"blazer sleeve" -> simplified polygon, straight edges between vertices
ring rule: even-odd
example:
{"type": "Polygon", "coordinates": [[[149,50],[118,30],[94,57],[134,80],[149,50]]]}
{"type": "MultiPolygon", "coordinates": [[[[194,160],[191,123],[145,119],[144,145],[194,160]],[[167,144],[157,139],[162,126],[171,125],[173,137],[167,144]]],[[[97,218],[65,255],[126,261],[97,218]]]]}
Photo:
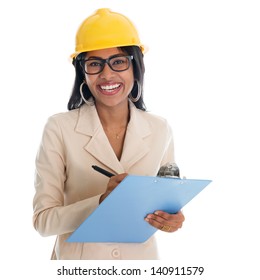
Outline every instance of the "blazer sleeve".
{"type": "Polygon", "coordinates": [[[166,123],[166,135],[167,135],[165,139],[166,139],[165,148],[164,154],[161,162],[161,166],[166,164],[167,163],[172,162],[170,163],[175,163],[174,148],[174,142],[172,130],[167,121],[166,123]]]}
{"type": "Polygon", "coordinates": [[[100,195],[78,201],[78,202],[68,205],[64,205],[64,189],[66,178],[66,156],[64,151],[65,147],[63,142],[61,130],[58,124],[50,117],[44,129],[41,143],[36,158],[35,187],[35,193],[33,201],[33,224],[35,228],[42,236],[59,235],[72,232],[84,221],[86,217],[90,215],[99,204],[100,195]]]}

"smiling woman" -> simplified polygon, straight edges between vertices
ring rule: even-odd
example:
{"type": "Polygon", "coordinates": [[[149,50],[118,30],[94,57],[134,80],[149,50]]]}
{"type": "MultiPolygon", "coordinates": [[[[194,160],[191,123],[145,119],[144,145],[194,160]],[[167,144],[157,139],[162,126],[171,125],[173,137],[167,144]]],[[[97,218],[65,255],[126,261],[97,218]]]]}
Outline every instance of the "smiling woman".
{"type": "MultiPolygon", "coordinates": [[[[72,93],[68,105],[68,112],[57,114],[49,118],[44,130],[40,147],[36,161],[36,168],[34,206],[34,227],[42,236],[56,235],[57,239],[53,250],[52,259],[158,259],[156,240],[154,236],[144,243],[69,243],[65,241],[70,235],[106,198],[128,174],[156,176],[160,167],[168,162],[174,162],[174,154],[173,139],[171,129],[167,121],[146,111],[143,99],[144,61],[143,63],[144,48],[140,41],[137,31],[131,21],[123,15],[113,12],[108,9],[100,9],[85,20],[79,29],[76,38],[76,49],[72,56],[75,73],[75,80],[72,93]],[[92,165],[98,165],[116,175],[109,179],[92,170],[92,165]]],[[[173,232],[181,228],[184,218],[183,213],[172,214],[156,209],[155,213],[149,213],[144,219],[152,226],[162,231],[173,232]]]]}
{"type": "MultiPolygon", "coordinates": [[[[93,98],[93,94],[86,82],[88,80],[94,79],[98,77],[104,77],[104,75],[121,76],[125,76],[130,73],[133,77],[133,84],[130,91],[128,93],[129,97],[138,109],[145,110],[145,106],[143,100],[143,82],[145,69],[143,59],[143,54],[138,46],[127,46],[123,47],[109,48],[103,50],[99,50],[80,53],[73,61],[76,73],[74,85],[72,94],[68,104],[68,109],[70,110],[78,108],[82,105],[82,101],[88,104],[92,104],[93,98]]],[[[107,85],[101,85],[111,87],[111,84],[107,83],[107,85]]],[[[122,86],[119,82],[118,85],[122,86]]]]}

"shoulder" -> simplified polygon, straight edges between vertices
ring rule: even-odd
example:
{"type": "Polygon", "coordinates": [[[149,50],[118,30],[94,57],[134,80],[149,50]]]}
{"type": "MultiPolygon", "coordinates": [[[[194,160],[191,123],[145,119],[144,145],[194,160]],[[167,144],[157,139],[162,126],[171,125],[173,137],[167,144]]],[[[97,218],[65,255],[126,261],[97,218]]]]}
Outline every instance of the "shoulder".
{"type": "Polygon", "coordinates": [[[137,109],[138,111],[138,113],[137,114],[147,122],[151,128],[155,128],[168,129],[166,130],[170,129],[170,127],[169,123],[166,118],[163,117],[155,114],[148,111],[142,111],[137,109]]]}
{"type": "Polygon", "coordinates": [[[65,131],[70,130],[68,131],[74,130],[75,127],[77,122],[79,113],[79,109],[74,109],[74,110],[63,112],[57,113],[50,116],[48,118],[46,121],[44,128],[44,132],[47,133],[51,133],[56,135],[60,135],[64,133],[65,131]]]}
{"type": "Polygon", "coordinates": [[[74,109],[74,110],[63,112],[57,113],[52,115],[48,118],[48,122],[55,122],[60,123],[70,121],[74,121],[78,119],[79,111],[81,109],[74,109]]]}
{"type": "Polygon", "coordinates": [[[94,109],[89,106],[82,105],[80,108],[75,109],[68,111],[57,113],[50,116],[47,121],[47,125],[50,124],[55,124],[61,127],[72,128],[70,127],[75,127],[79,121],[79,119],[82,119],[87,120],[90,116],[93,113],[91,113],[94,109]]]}
{"type": "Polygon", "coordinates": [[[135,130],[138,134],[142,136],[142,137],[151,136],[156,140],[154,141],[160,141],[165,138],[167,142],[168,140],[166,139],[170,139],[173,137],[172,132],[172,130],[166,118],[147,111],[143,111],[139,109],[135,108],[132,107],[131,113],[131,117],[130,121],[131,123],[130,128],[135,130]]]}

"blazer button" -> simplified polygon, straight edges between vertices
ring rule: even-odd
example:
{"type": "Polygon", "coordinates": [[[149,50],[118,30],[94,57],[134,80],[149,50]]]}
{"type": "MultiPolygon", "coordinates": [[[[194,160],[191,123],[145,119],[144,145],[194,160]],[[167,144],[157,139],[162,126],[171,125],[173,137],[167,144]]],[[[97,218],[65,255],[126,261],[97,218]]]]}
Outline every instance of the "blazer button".
{"type": "Polygon", "coordinates": [[[119,258],[120,257],[120,253],[118,249],[114,249],[112,252],[112,256],[115,258],[119,258]]]}

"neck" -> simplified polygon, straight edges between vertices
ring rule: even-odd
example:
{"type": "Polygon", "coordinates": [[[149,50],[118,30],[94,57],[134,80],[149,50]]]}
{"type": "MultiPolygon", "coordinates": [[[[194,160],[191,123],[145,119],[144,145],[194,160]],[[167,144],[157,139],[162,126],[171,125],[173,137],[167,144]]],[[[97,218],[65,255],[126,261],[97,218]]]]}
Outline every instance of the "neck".
{"type": "Polygon", "coordinates": [[[97,106],[97,110],[101,123],[104,128],[109,128],[116,129],[124,127],[126,127],[129,121],[129,109],[128,104],[127,102],[126,106],[122,106],[115,108],[114,107],[108,108],[104,108],[97,106]]]}

